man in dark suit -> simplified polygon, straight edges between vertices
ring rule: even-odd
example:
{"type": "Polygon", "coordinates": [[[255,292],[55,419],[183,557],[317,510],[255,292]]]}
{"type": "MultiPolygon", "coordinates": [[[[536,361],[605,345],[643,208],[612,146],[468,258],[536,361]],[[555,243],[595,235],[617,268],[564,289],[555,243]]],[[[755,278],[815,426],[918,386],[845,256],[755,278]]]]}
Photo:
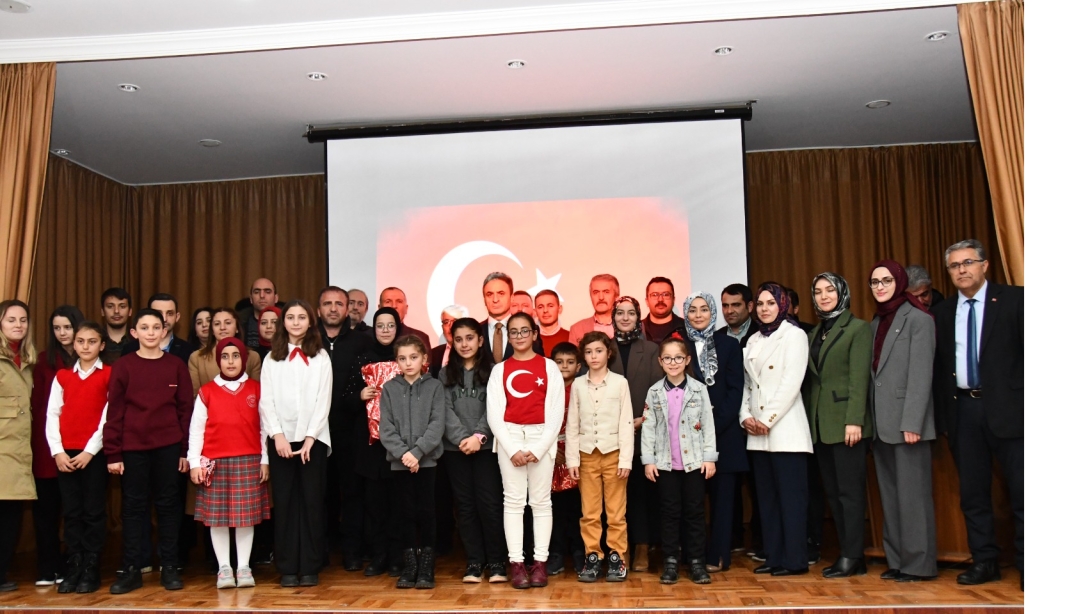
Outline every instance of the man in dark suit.
{"type": "Polygon", "coordinates": [[[441,321],[444,338],[444,343],[431,349],[429,356],[429,372],[433,377],[438,378],[442,369],[448,361],[450,352],[453,352],[451,326],[457,320],[464,317],[469,317],[468,309],[462,305],[452,304],[444,309],[441,315],[441,321]]]}
{"type": "Polygon", "coordinates": [[[348,307],[348,316],[352,329],[369,334],[373,334],[372,326],[366,321],[367,314],[369,307],[369,299],[366,293],[358,289],[352,289],[348,291],[349,300],[348,307]]]}
{"type": "MultiPolygon", "coordinates": [[[[485,350],[493,354],[494,361],[498,363],[513,355],[513,348],[508,341],[507,322],[511,314],[511,299],[514,293],[513,279],[504,272],[491,272],[484,280],[482,292],[488,317],[480,322],[484,333],[483,338],[485,350]]],[[[533,343],[534,352],[544,356],[543,345],[540,336],[533,343]]]]}
{"type": "MultiPolygon", "coordinates": [[[[175,336],[173,330],[180,317],[177,300],[174,296],[166,293],[155,293],[148,299],[147,307],[160,312],[165,320],[164,339],[161,346],[163,351],[176,356],[187,364],[190,356],[197,348],[192,347],[186,340],[175,336]]],[[[137,351],[139,344],[135,339],[130,339],[122,351],[123,355],[137,351]]]]}
{"type": "Polygon", "coordinates": [[[410,335],[414,335],[421,339],[425,347],[425,353],[430,353],[431,349],[430,341],[430,337],[427,333],[411,327],[404,323],[408,310],[408,305],[405,293],[401,289],[394,287],[388,287],[381,292],[379,298],[381,307],[389,307],[395,309],[398,313],[402,323],[402,331],[401,338],[410,335]]]}
{"type": "Polygon", "coordinates": [[[988,283],[985,277],[989,265],[981,242],[971,239],[955,243],[946,250],[945,262],[958,294],[944,301],[936,310],[937,347],[934,381],[934,398],[940,431],[948,435],[959,476],[961,503],[974,565],[958,577],[958,584],[976,585],[1000,579],[991,490],[993,459],[998,461],[1008,488],[1015,524],[1016,566],[1023,575],[1024,431],[1024,288],[988,283]]]}

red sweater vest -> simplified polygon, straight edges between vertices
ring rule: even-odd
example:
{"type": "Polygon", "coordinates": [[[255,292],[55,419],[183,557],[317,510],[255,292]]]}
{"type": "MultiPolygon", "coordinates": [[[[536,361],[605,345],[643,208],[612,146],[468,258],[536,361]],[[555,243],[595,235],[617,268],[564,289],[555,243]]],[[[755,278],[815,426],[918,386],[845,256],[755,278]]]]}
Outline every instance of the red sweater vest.
{"type": "Polygon", "coordinates": [[[506,400],[505,422],[528,425],[545,423],[545,401],[548,382],[545,358],[537,354],[529,360],[523,361],[512,358],[505,361],[503,374],[506,400]]]}
{"type": "Polygon", "coordinates": [[[66,450],[83,450],[92,436],[97,431],[107,404],[111,367],[105,366],[100,369],[96,369],[87,379],[83,379],[71,368],[59,370],[56,375],[57,380],[63,391],[63,403],[59,422],[62,444],[66,450]]]}
{"type": "Polygon", "coordinates": [[[202,455],[210,459],[214,459],[261,454],[260,429],[260,419],[258,405],[260,394],[260,384],[252,379],[248,379],[235,392],[219,385],[214,381],[205,384],[199,391],[200,398],[206,407],[208,414],[206,423],[202,455]]]}

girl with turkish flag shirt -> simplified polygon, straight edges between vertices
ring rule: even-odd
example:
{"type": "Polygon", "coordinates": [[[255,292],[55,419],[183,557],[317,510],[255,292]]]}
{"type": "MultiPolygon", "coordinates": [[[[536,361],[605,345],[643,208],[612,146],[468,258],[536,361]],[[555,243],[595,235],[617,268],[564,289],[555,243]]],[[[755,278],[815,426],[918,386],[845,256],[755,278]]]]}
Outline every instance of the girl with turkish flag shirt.
{"type": "Polygon", "coordinates": [[[514,350],[513,356],[492,368],[487,390],[487,421],[493,433],[502,478],[504,497],[504,526],[511,565],[512,584],[516,588],[543,587],[547,585],[546,563],[552,527],[551,490],[557,440],[565,417],[563,377],[556,363],[533,352],[539,329],[532,317],[524,313],[515,313],[507,322],[509,341],[514,350]],[[531,568],[527,571],[523,553],[523,512],[528,499],[533,514],[534,560],[531,568]]]}

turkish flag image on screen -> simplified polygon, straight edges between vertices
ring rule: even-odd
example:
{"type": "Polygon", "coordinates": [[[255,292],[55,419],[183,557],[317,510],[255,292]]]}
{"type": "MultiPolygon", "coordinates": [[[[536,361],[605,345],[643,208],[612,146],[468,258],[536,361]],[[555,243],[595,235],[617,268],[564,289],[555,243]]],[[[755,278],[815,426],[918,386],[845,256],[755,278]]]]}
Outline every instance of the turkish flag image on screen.
{"type": "Polygon", "coordinates": [[[685,212],[681,205],[661,198],[619,198],[449,206],[409,209],[384,220],[378,238],[376,281],[379,289],[395,285],[405,291],[409,307],[406,324],[433,334],[432,340],[442,340],[440,317],[445,306],[461,303],[478,321],[487,317],[482,294],[483,279],[492,271],[503,271],[513,278],[516,290],[525,290],[533,296],[545,288],[556,290],[564,306],[560,321],[564,327],[593,314],[589,294],[589,280],[596,274],[609,273],[619,278],[621,294],[639,298],[642,312],[646,317],[645,290],[649,278],[662,275],[673,280],[676,295],[683,298],[690,288],[689,231],[685,212]]]}

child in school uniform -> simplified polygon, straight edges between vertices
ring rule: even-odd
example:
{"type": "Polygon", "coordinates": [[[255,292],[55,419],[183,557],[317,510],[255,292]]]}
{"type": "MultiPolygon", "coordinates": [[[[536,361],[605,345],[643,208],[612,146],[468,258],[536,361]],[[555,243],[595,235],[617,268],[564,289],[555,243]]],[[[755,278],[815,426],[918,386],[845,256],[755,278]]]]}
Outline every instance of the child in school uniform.
{"type": "Polygon", "coordinates": [[[103,365],[99,355],[105,346],[106,333],[99,323],[84,321],[75,329],[73,347],[78,359],[74,367],[58,371],[51,385],[48,400],[45,429],[48,446],[56,465],[64,520],[64,538],[68,552],[68,567],[58,588],[59,593],[90,593],[100,589],[100,558],[106,535],[106,505],[108,473],[102,449],[102,431],[106,416],[111,367],[103,365]]]}
{"type": "Polygon", "coordinates": [[[579,345],[588,373],[575,379],[571,387],[566,429],[566,459],[569,473],[579,484],[582,512],[580,527],[586,553],[584,566],[578,575],[579,582],[595,582],[602,574],[602,505],[604,496],[607,521],[608,567],[606,571],[607,582],[623,582],[627,576],[626,558],[628,542],[626,518],[627,480],[631,468],[634,443],[633,411],[627,380],[621,375],[611,372],[608,367],[612,352],[610,339],[604,332],[592,331],[582,337],[579,345]]]}
{"type": "MultiPolygon", "coordinates": [[[[573,569],[577,573],[583,569],[585,557],[579,523],[581,516],[581,502],[577,481],[570,476],[566,462],[566,437],[562,431],[558,438],[551,498],[554,519],[550,543],[550,553],[546,572],[551,576],[558,575],[564,571],[564,556],[570,554],[572,559],[573,569]]],[[[570,405],[571,386],[578,375],[581,365],[578,356],[578,347],[565,340],[554,345],[550,357],[557,365],[564,379],[565,389],[565,416],[570,405]]]]}
{"type": "Polygon", "coordinates": [[[293,299],[285,305],[270,351],[263,362],[259,404],[262,430],[266,433],[273,501],[276,511],[274,522],[275,548],[274,560],[281,577],[281,587],[317,586],[323,561],[325,538],[325,497],[328,457],[331,453],[328,417],[332,394],[332,365],[323,347],[316,314],[307,302],[293,299]]]}
{"type": "Polygon", "coordinates": [[[217,588],[254,587],[255,583],[249,564],[254,535],[254,526],[269,518],[268,492],[265,484],[269,476],[268,458],[261,429],[259,409],[260,384],[245,373],[248,350],[240,339],[232,336],[220,340],[214,349],[220,375],[201,387],[195,400],[188,445],[191,480],[197,485],[194,519],[210,528],[212,546],[218,563],[217,588]],[[238,567],[236,576],[230,565],[230,528],[234,528],[238,567]]]}
{"type": "Polygon", "coordinates": [[[648,391],[641,436],[642,462],[647,479],[658,484],[660,502],[661,534],[664,559],[660,583],[673,584],[678,581],[679,557],[681,553],[681,528],[684,521],[685,552],[689,555],[690,578],[697,584],[708,584],[712,581],[705,567],[705,481],[713,477],[718,456],[712,407],[706,385],[686,374],[690,360],[688,344],[675,334],[660,344],[659,359],[667,376],[653,385],[648,391]]]}
{"type": "Polygon", "coordinates": [[[436,461],[443,453],[442,440],[445,424],[445,395],[443,385],[424,368],[427,352],[422,341],[413,334],[394,341],[394,349],[397,363],[401,373],[383,386],[381,395],[380,438],[393,473],[401,522],[402,542],[407,548],[403,553],[402,571],[396,584],[397,588],[432,589],[435,585],[434,577],[436,530],[435,491],[436,461]],[[420,545],[418,557],[415,544],[420,545]]]}

